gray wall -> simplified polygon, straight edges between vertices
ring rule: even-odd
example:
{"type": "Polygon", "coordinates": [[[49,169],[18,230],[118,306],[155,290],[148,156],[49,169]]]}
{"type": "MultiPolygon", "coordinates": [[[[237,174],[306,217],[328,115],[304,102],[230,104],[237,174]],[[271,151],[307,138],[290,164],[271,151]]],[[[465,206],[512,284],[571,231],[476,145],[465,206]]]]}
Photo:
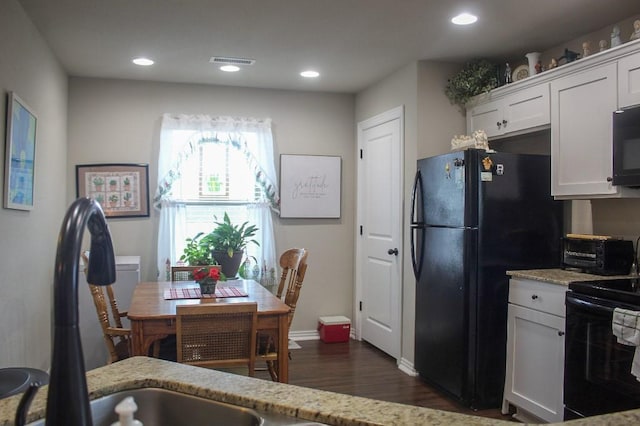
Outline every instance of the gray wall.
{"type": "MultiPolygon", "coordinates": [[[[23,366],[44,369],[49,368],[53,270],[57,236],[67,203],[65,190],[67,155],[66,134],[67,112],[67,77],[45,42],[15,0],[1,0],[0,5],[0,134],[4,143],[6,118],[6,96],[8,91],[13,91],[28,104],[38,117],[36,142],[34,210],[28,211],[0,209],[0,361],[0,367],[23,366]]],[[[4,160],[0,166],[4,177],[4,160]]]]}
{"type": "MultiPolygon", "coordinates": [[[[173,113],[271,117],[277,166],[279,170],[279,154],[302,154],[335,155],[342,157],[342,218],[330,220],[275,218],[276,249],[279,253],[292,246],[304,247],[309,250],[309,267],[291,330],[315,330],[318,316],[329,315],[352,316],[355,190],[354,157],[355,152],[354,99],[353,95],[148,82],[82,78],[71,78],[69,82],[69,150],[67,174],[67,202],[75,198],[75,164],[119,162],[149,163],[150,193],[154,193],[157,179],[158,134],[161,114],[166,112],[173,113]]],[[[158,213],[152,210],[150,218],[109,219],[109,223],[117,255],[141,255],[141,280],[155,281],[158,213]]]]}

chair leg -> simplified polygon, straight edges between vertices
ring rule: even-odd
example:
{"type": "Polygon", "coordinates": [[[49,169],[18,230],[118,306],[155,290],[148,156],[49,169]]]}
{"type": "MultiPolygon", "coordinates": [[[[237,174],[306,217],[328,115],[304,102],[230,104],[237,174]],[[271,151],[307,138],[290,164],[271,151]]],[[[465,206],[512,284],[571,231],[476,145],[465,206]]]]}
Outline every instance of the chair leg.
{"type": "Polygon", "coordinates": [[[266,361],[267,367],[268,370],[271,377],[272,381],[277,382],[278,380],[278,375],[276,363],[273,361],[266,361]]]}

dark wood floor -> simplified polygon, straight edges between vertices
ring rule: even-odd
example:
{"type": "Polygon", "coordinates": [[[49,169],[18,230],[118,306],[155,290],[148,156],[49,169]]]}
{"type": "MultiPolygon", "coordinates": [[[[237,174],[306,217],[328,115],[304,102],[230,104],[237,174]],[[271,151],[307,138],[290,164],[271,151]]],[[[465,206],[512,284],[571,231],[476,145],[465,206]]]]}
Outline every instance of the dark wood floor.
{"type": "MultiPolygon", "coordinates": [[[[510,416],[502,415],[499,409],[480,410],[476,411],[467,408],[444,396],[417,377],[412,377],[399,370],[394,359],[366,342],[352,340],[347,343],[337,343],[325,344],[318,340],[296,342],[303,348],[290,351],[292,355],[289,372],[289,383],[300,386],[387,401],[505,420],[511,420],[510,416]]],[[[255,377],[268,378],[266,372],[257,372],[255,377]]]]}

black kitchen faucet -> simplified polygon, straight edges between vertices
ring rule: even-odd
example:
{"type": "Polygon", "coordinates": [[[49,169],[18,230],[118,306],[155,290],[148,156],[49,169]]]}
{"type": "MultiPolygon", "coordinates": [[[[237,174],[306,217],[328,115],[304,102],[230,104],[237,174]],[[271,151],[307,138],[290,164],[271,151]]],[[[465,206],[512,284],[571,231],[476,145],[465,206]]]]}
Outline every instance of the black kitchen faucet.
{"type": "Polygon", "coordinates": [[[96,285],[107,285],[115,282],[116,276],[115,259],[111,237],[102,208],[97,202],[88,198],[79,198],[72,203],[66,213],[59,233],[54,275],[54,335],[52,359],[46,411],[46,424],[52,426],[91,426],[92,422],[82,349],[78,324],[78,281],[79,261],[85,225],[91,234],[90,257],[87,273],[87,281],[96,285]]]}

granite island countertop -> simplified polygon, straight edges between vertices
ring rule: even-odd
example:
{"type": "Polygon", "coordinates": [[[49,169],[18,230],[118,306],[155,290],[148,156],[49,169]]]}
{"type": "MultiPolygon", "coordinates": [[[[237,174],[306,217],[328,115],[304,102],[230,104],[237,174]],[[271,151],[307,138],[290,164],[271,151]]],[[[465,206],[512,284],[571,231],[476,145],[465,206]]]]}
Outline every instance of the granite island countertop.
{"type": "Polygon", "coordinates": [[[514,278],[522,278],[540,281],[567,286],[572,282],[587,281],[593,281],[624,278],[629,278],[629,276],[606,276],[583,273],[567,269],[553,268],[551,269],[514,270],[507,271],[506,274],[514,278]]]}
{"type": "MultiPolygon", "coordinates": [[[[313,421],[342,426],[369,425],[479,425],[508,425],[513,423],[504,421],[426,408],[345,395],[236,375],[145,357],[136,357],[90,371],[86,375],[91,400],[122,390],[151,387],[161,388],[255,409],[261,411],[278,413],[313,421]]],[[[614,425],[640,425],[640,409],[629,411],[563,423],[577,426],[614,425]]],[[[21,394],[0,400],[0,425],[13,425],[15,413],[21,394]]],[[[44,417],[47,390],[45,385],[36,395],[29,410],[28,423],[44,417]]]]}

